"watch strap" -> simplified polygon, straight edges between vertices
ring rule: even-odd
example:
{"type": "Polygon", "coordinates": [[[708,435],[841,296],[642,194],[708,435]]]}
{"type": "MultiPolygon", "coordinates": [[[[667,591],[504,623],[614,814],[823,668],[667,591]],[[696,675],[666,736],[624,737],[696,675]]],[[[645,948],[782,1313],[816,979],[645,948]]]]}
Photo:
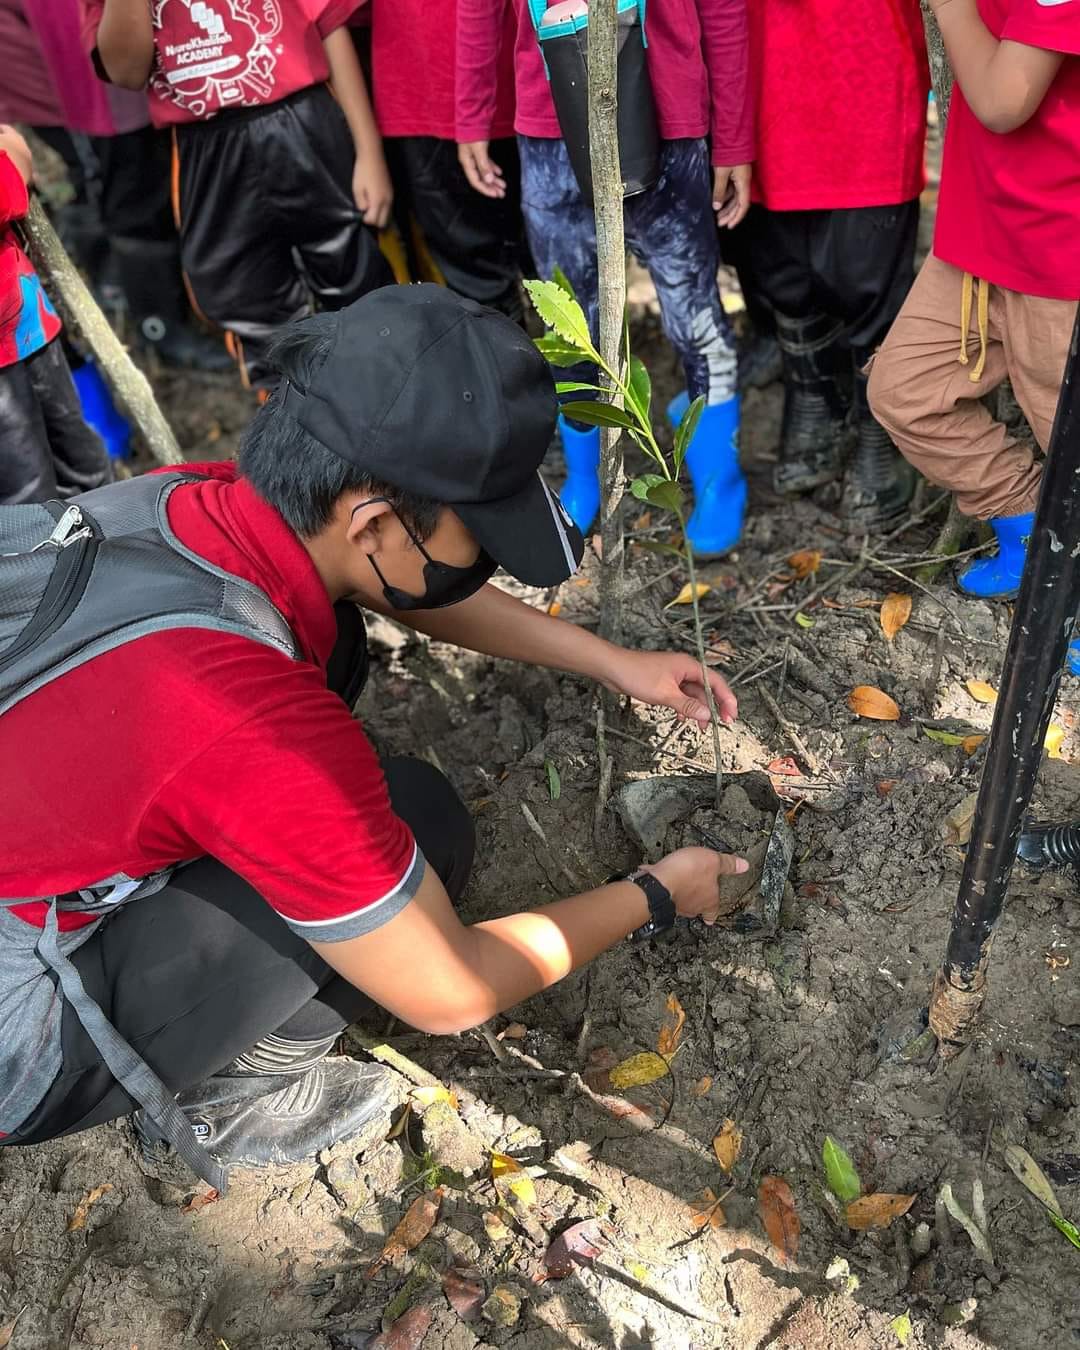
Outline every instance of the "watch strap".
{"type": "Polygon", "coordinates": [[[623,880],[631,881],[641,889],[646,898],[650,916],[647,922],[636,929],[629,935],[632,942],[638,943],[652,939],[675,926],[676,910],[671,893],[655,875],[641,868],[631,873],[612,877],[610,881],[623,880]]]}

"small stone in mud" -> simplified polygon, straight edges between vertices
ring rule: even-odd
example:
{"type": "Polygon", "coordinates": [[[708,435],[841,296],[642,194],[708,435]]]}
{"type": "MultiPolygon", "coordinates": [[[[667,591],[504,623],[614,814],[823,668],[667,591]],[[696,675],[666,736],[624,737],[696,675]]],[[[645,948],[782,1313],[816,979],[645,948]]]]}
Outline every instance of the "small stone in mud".
{"type": "Polygon", "coordinates": [[[505,1329],[512,1327],[518,1322],[521,1311],[522,1299],[513,1289],[506,1285],[498,1285],[484,1302],[481,1309],[483,1316],[495,1326],[505,1329]]]}
{"type": "Polygon", "coordinates": [[[617,794],[618,811],[625,829],[650,859],[662,853],[665,836],[669,827],[689,814],[694,805],[691,783],[685,776],[647,778],[627,783],[617,794]]]}
{"type": "Polygon", "coordinates": [[[942,1308],[940,1315],[941,1322],[947,1326],[961,1326],[973,1320],[977,1309],[977,1299],[970,1296],[960,1302],[945,1304],[942,1308]]]}

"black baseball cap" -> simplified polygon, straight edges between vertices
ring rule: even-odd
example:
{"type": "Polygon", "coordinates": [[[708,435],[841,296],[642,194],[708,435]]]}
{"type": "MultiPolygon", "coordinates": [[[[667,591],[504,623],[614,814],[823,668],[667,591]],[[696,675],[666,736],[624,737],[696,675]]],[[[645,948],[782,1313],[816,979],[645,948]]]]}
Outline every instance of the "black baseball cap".
{"type": "Polygon", "coordinates": [[[555,428],[558,405],[550,369],[528,336],[508,317],[433,284],[387,286],[374,291],[338,312],[330,352],[304,392],[290,384],[283,408],[329,451],[382,481],[451,507],[486,551],[510,574],[528,585],[551,586],[574,573],[585,550],[582,536],[538,472],[555,428]]]}

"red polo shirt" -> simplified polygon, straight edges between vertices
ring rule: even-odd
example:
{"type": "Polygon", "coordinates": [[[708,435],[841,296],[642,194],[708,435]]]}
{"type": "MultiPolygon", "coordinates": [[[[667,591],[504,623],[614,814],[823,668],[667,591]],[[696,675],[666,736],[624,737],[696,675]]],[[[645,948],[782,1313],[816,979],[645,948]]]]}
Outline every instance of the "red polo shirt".
{"type": "Polygon", "coordinates": [[[944,261],[1002,287],[1028,295],[1068,300],[1080,299],[1080,21],[1080,0],[978,0],[979,15],[996,38],[1065,54],[1065,59],[1036,113],[1022,126],[1004,135],[990,131],[974,116],[958,83],[951,99],[933,252],[944,261]]]}
{"type": "MultiPolygon", "coordinates": [[[[298,661],[251,639],[198,629],[172,630],[136,639],[51,682],[0,717],[0,763],[4,765],[0,822],[0,896],[48,895],[85,887],[121,872],[135,878],[181,861],[210,854],[248,880],[297,933],[316,941],[340,940],[373,930],[403,908],[420,884],[425,864],[407,827],[393,812],[376,753],[340,698],[326,688],[325,666],[337,633],[332,606],[309,555],[285,523],[228,464],[192,466],[214,478],[175,489],[169,501],[169,520],[180,540],[202,557],[263,589],[288,622],[302,650],[298,661]]],[[[40,926],[44,905],[29,905],[12,911],[40,926]]],[[[86,916],[61,915],[61,928],[77,928],[86,916]]]]}

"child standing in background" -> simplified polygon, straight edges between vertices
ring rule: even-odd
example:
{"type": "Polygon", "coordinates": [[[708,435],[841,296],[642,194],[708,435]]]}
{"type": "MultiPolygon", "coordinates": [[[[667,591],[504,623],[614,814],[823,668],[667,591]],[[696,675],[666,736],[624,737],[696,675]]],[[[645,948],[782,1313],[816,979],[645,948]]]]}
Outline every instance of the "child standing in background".
{"type": "Polygon", "coordinates": [[[246,383],[263,389],[273,382],[263,357],[267,340],[276,328],[310,310],[312,297],[321,308],[338,309],[393,278],[371,231],[388,221],[393,194],[361,70],[345,23],[357,0],[225,0],[217,4],[183,0],[83,0],[86,34],[100,76],[129,89],[147,85],[153,122],[174,132],[174,194],[184,269],[195,301],[204,314],[225,329],[246,383]]]}
{"type": "MultiPolygon", "coordinates": [[[[725,552],[739,541],[747,495],[736,446],[739,417],[734,339],[718,291],[719,246],[716,226],[736,225],[748,209],[753,140],[746,0],[650,0],[646,16],[646,56],[662,141],[660,177],[653,187],[625,201],[626,244],[649,270],[657,292],[664,329],[684,365],[690,398],[705,395],[707,405],[686,458],[697,500],[687,531],[696,553],[703,556],[725,552]]],[[[512,4],[516,21],[515,74],[522,203],[530,246],[540,275],[549,279],[557,266],[567,275],[595,327],[598,298],[594,216],[577,183],[560,129],[528,0],[458,0],[457,59],[457,136],[462,164],[474,190],[493,198],[506,193],[505,169],[488,154],[495,116],[495,72],[505,4],[512,4]]],[[[559,419],[569,474],[562,500],[579,528],[589,528],[598,508],[599,431],[559,419]]]]}

